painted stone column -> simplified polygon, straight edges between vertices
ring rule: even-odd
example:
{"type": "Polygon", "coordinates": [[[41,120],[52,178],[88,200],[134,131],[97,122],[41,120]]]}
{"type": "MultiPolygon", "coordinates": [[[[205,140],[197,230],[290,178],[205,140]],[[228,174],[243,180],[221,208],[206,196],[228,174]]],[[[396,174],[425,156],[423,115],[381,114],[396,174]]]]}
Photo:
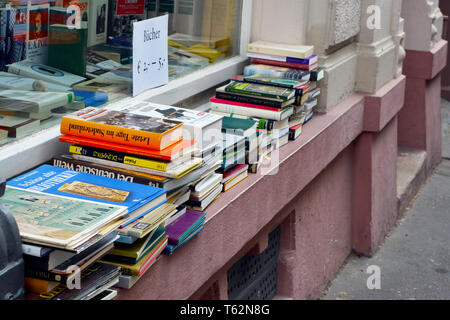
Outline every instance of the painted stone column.
{"type": "Polygon", "coordinates": [[[447,56],[448,46],[447,42],[441,39],[442,34],[443,16],[439,9],[439,0],[409,0],[403,2],[402,15],[405,19],[405,34],[406,57],[404,65],[404,73],[407,78],[405,107],[399,115],[399,124],[398,133],[399,145],[420,150],[426,151],[425,178],[429,173],[441,160],[442,147],[441,140],[441,73],[447,62],[447,56]]]}

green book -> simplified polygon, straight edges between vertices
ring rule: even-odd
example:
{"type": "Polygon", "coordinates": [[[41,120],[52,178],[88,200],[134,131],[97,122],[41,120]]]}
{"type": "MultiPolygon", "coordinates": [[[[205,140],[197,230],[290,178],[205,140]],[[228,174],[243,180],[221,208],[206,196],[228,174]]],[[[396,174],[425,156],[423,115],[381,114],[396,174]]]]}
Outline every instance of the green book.
{"type": "Polygon", "coordinates": [[[86,28],[76,29],[71,29],[65,25],[56,24],[49,27],[49,39],[48,60],[50,66],[83,77],[87,76],[86,75],[87,43],[88,33],[86,28]]]}
{"type": "Polygon", "coordinates": [[[225,91],[230,92],[241,94],[251,95],[261,97],[273,99],[277,99],[285,101],[289,100],[295,97],[296,90],[288,88],[279,87],[267,85],[253,83],[232,81],[230,84],[225,87],[225,91]]]}

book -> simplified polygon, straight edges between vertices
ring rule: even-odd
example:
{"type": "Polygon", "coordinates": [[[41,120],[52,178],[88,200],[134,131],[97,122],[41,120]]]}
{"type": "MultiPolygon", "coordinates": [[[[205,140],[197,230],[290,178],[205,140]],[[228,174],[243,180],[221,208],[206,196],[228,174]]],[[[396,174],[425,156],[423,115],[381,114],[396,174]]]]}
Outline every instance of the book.
{"type": "Polygon", "coordinates": [[[47,194],[41,192],[24,190],[18,189],[7,185],[5,194],[2,198],[2,202],[13,214],[17,222],[21,236],[23,241],[35,243],[53,247],[72,248],[74,243],[78,241],[88,240],[92,236],[92,232],[100,228],[115,219],[123,215],[126,210],[126,207],[115,205],[109,205],[101,203],[47,194]]]}
{"type": "Polygon", "coordinates": [[[167,171],[163,171],[142,167],[129,164],[125,164],[103,159],[95,158],[83,155],[73,154],[73,158],[77,160],[88,161],[107,166],[111,167],[115,167],[127,170],[135,171],[149,174],[154,175],[158,175],[164,177],[173,179],[177,179],[182,177],[188,173],[194,170],[198,167],[203,163],[203,158],[193,158],[186,161],[177,166],[172,169],[167,171]]]}
{"type": "Polygon", "coordinates": [[[25,243],[22,243],[22,250],[24,255],[27,255],[40,258],[43,257],[44,257],[52,251],[55,250],[52,248],[39,246],[25,243]]]}
{"type": "Polygon", "coordinates": [[[191,160],[191,155],[187,154],[181,157],[171,161],[164,160],[147,157],[137,156],[127,153],[118,152],[106,149],[102,149],[76,145],[71,145],[69,148],[69,152],[73,154],[86,156],[91,157],[97,159],[103,159],[123,164],[128,164],[134,166],[151,169],[159,171],[166,172],[175,168],[184,162],[191,160]]]}
{"type": "Polygon", "coordinates": [[[119,234],[125,236],[130,236],[139,239],[144,237],[154,230],[168,219],[177,212],[177,206],[169,203],[165,203],[150,213],[119,230],[119,234]]]}
{"type": "Polygon", "coordinates": [[[132,99],[128,99],[108,106],[108,110],[113,110],[138,114],[153,117],[183,122],[183,140],[194,140],[197,142],[196,146],[198,150],[203,150],[209,146],[219,144],[221,137],[221,130],[222,120],[220,116],[214,115],[207,112],[181,108],[132,99]]]}
{"type": "Polygon", "coordinates": [[[302,124],[297,124],[299,125],[294,126],[289,129],[289,140],[295,140],[301,135],[302,131],[302,124]]]}
{"type": "Polygon", "coordinates": [[[245,170],[240,173],[227,181],[223,184],[223,192],[225,192],[229,190],[248,177],[248,170],[245,170]]]}
{"type": "Polygon", "coordinates": [[[215,103],[229,104],[232,105],[244,107],[264,110],[276,112],[278,112],[283,108],[265,106],[263,105],[249,103],[231,100],[219,98],[217,97],[222,95],[217,95],[211,98],[210,97],[210,102],[215,103]]]}
{"type": "Polygon", "coordinates": [[[0,128],[3,132],[3,136],[7,135],[7,137],[14,138],[21,138],[28,135],[40,130],[40,121],[38,120],[20,117],[16,116],[0,115],[0,128]]]}
{"type": "MultiPolygon", "coordinates": [[[[22,90],[27,91],[34,91],[33,87],[33,83],[36,82],[36,79],[20,76],[10,73],[4,72],[0,72],[0,89],[22,90]]],[[[46,83],[49,91],[56,92],[62,92],[69,91],[71,87],[61,86],[56,84],[50,83],[46,83]]]]}
{"type": "Polygon", "coordinates": [[[227,84],[216,89],[215,97],[219,99],[232,101],[234,102],[245,103],[259,106],[259,108],[267,108],[265,109],[271,108],[271,110],[283,108],[292,104],[295,102],[295,97],[290,98],[292,99],[287,100],[272,98],[262,97],[241,93],[234,92],[230,92],[226,91],[227,84]]]}
{"type": "Polygon", "coordinates": [[[109,142],[74,136],[64,135],[58,139],[62,142],[95,148],[104,149],[118,152],[127,153],[139,156],[147,157],[169,161],[172,161],[184,156],[192,153],[195,149],[195,141],[191,140],[182,140],[160,151],[139,147],[128,146],[109,142]]]}
{"type": "Polygon", "coordinates": [[[96,78],[81,82],[73,85],[73,90],[89,91],[109,94],[116,93],[128,93],[130,86],[128,82],[117,80],[108,79],[96,77],[96,78]]]}
{"type": "Polygon", "coordinates": [[[218,99],[212,98],[210,100],[210,104],[211,110],[225,113],[236,114],[247,116],[272,120],[281,121],[287,118],[293,114],[293,107],[288,107],[284,108],[277,111],[270,110],[266,110],[255,107],[251,107],[247,104],[239,104],[218,99]]]}
{"type": "Polygon", "coordinates": [[[308,71],[288,68],[276,66],[272,66],[261,64],[252,64],[245,67],[244,70],[244,76],[251,76],[256,75],[275,78],[281,78],[299,80],[304,80],[317,82],[322,80],[324,77],[324,69],[320,68],[316,70],[308,71]]]}
{"type": "Polygon", "coordinates": [[[74,94],[71,92],[43,92],[19,90],[0,90],[0,109],[5,110],[26,112],[29,113],[42,113],[49,112],[53,109],[70,104],[74,101],[74,94]]]}
{"type": "Polygon", "coordinates": [[[180,248],[185,244],[188,242],[196,235],[201,231],[204,229],[204,225],[202,223],[198,228],[193,231],[185,240],[181,242],[177,245],[168,244],[165,249],[164,248],[163,254],[167,255],[171,255],[173,254],[180,248]]]}
{"type": "Polygon", "coordinates": [[[35,278],[29,277],[25,277],[24,280],[24,286],[27,292],[29,292],[37,294],[46,294],[48,293],[60,285],[60,283],[59,282],[46,280],[35,278]]]}
{"type": "Polygon", "coordinates": [[[230,79],[234,81],[253,83],[274,86],[278,86],[276,87],[295,89],[297,96],[301,96],[308,91],[310,87],[309,82],[304,80],[282,79],[267,77],[257,75],[249,76],[244,76],[236,76],[230,79]]]}
{"type": "Polygon", "coordinates": [[[124,215],[143,210],[147,211],[154,207],[162,201],[165,201],[165,190],[149,186],[138,185],[124,181],[116,180],[80,172],[72,171],[48,165],[42,165],[13,179],[8,182],[8,186],[24,190],[41,192],[46,194],[66,197],[70,199],[90,201],[107,205],[125,207],[124,215]]]}
{"type": "Polygon", "coordinates": [[[275,66],[283,67],[308,71],[318,70],[318,64],[308,65],[301,64],[289,62],[284,62],[265,59],[256,58],[252,58],[251,61],[252,64],[261,64],[275,66]]]}
{"type": "Polygon", "coordinates": [[[49,270],[54,268],[75,255],[75,253],[67,251],[59,250],[54,250],[43,257],[37,257],[26,255],[24,256],[24,260],[26,267],[30,267],[42,270],[49,270]]]}
{"type": "Polygon", "coordinates": [[[47,64],[48,62],[49,27],[49,3],[44,4],[32,5],[31,4],[27,5],[27,35],[26,39],[27,53],[27,61],[43,64],[47,64]]]}
{"type": "MultiPolygon", "coordinates": [[[[186,213],[187,208],[183,205],[179,205],[176,210],[178,210],[177,211],[170,215],[170,216],[164,223],[164,227],[165,227],[173,222],[179,218],[186,213]]],[[[186,200],[186,201],[182,202],[184,203],[189,200],[189,195],[186,200]]],[[[186,190],[190,193],[190,189],[186,190]]]]}
{"type": "Polygon", "coordinates": [[[166,227],[166,233],[168,236],[168,242],[173,245],[177,245],[182,242],[201,224],[203,224],[207,213],[190,210],[187,210],[185,214],[171,224],[166,227]]]}
{"type": "MultiPolygon", "coordinates": [[[[112,300],[116,297],[118,293],[116,290],[107,289],[96,295],[91,299],[89,300],[112,300]]],[[[120,276],[119,277],[120,279],[120,276]]]]}
{"type": "Polygon", "coordinates": [[[190,200],[186,203],[187,208],[191,210],[200,211],[205,211],[208,206],[219,196],[222,191],[222,184],[218,184],[217,187],[210,192],[207,197],[204,198],[200,201],[196,201],[190,200]]]}
{"type": "Polygon", "coordinates": [[[85,77],[86,75],[86,68],[87,44],[88,30],[85,28],[72,28],[65,24],[52,24],[49,28],[48,66],[63,70],[78,76],[85,77]]]}
{"type": "Polygon", "coordinates": [[[182,139],[182,122],[151,117],[123,112],[104,109],[86,108],[74,114],[62,117],[60,130],[62,134],[72,135],[121,144],[141,147],[158,150],[162,150],[179,141],[182,139]]]}
{"type": "Polygon", "coordinates": [[[100,260],[100,262],[111,265],[121,267],[122,274],[134,276],[138,276],[142,275],[145,271],[153,265],[157,258],[168,244],[168,238],[166,234],[141,260],[138,263],[134,264],[125,263],[112,261],[104,259],[105,260],[100,260]]]}
{"type": "Polygon", "coordinates": [[[310,66],[318,63],[318,56],[314,54],[307,58],[303,59],[296,58],[292,57],[283,56],[260,53],[249,52],[248,51],[247,56],[251,58],[268,60],[282,62],[292,63],[306,65],[310,66]]]}
{"type": "Polygon", "coordinates": [[[292,99],[296,94],[295,90],[282,88],[274,86],[257,84],[252,83],[240,82],[236,82],[232,81],[225,87],[225,91],[250,95],[267,98],[277,99],[285,101],[292,99]]]}
{"type": "Polygon", "coordinates": [[[230,180],[234,179],[235,177],[243,172],[248,170],[249,166],[248,164],[240,164],[234,167],[229,170],[223,172],[223,176],[222,183],[224,184],[228,182],[230,180]]]}
{"type": "Polygon", "coordinates": [[[248,44],[247,52],[268,54],[270,55],[287,56],[300,59],[306,59],[314,54],[314,46],[285,44],[267,41],[259,40],[248,44]]]}
{"type": "Polygon", "coordinates": [[[109,5],[108,0],[89,0],[89,14],[88,25],[89,23],[88,31],[89,29],[88,45],[89,47],[98,44],[105,43],[107,40],[108,11],[109,5]]]}

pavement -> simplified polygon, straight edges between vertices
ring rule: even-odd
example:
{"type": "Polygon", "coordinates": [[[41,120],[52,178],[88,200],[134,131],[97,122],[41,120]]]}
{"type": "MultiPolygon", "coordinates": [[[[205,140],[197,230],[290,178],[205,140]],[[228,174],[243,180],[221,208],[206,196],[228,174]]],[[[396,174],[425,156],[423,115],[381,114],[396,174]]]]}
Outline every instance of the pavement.
{"type": "Polygon", "coordinates": [[[355,255],[350,256],[335,278],[321,296],[321,300],[450,300],[450,167],[450,102],[443,100],[443,160],[429,179],[417,196],[411,208],[391,231],[373,257],[362,257],[355,255]]]}

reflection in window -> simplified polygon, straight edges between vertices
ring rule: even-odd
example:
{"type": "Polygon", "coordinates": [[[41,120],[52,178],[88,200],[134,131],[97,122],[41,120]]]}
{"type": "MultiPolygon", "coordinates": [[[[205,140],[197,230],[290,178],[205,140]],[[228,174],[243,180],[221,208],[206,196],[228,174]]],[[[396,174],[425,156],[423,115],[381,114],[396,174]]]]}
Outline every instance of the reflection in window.
{"type": "Polygon", "coordinates": [[[134,22],[162,15],[169,14],[169,79],[173,80],[221,61],[231,56],[239,54],[240,26],[242,0],[137,0],[130,4],[125,0],[0,0],[0,145],[13,141],[58,124],[63,115],[88,106],[100,106],[129,97],[132,80],[132,35],[134,22]]]}

